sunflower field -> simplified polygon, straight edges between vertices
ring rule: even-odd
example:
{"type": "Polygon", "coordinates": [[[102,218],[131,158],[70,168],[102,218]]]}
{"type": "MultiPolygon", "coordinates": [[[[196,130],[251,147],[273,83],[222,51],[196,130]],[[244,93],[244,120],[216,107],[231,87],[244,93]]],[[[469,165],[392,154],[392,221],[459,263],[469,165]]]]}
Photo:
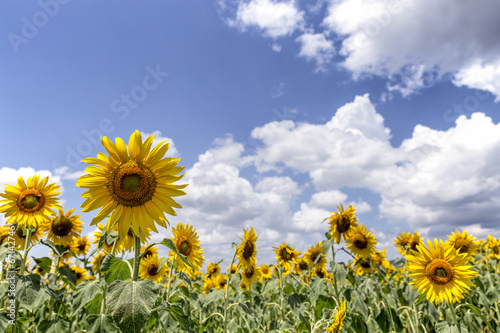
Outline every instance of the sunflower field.
{"type": "Polygon", "coordinates": [[[393,242],[402,257],[390,262],[386,259],[386,250],[378,248],[375,234],[357,219],[355,207],[340,204],[332,215],[325,218],[325,236],[302,253],[286,242],[275,245],[276,262],[257,265],[258,235],[252,227],[243,230],[243,237],[227,249],[228,257],[218,262],[205,263],[197,232],[192,224],[182,223],[171,224],[165,215],[176,216],[174,209],[182,208],[174,199],[185,194],[186,184],[177,184],[184,176],[178,158],[165,158],[169,143],[163,142],[152,148],[153,135],[143,140],[138,130],[131,135],[127,145],[120,137],[113,142],[106,137],[100,138],[106,152],[82,160],[90,165],[75,185],[84,189],[81,212],[98,211],[90,224],[99,227],[92,240],[82,235],[83,223],[80,216],[61,206],[58,186],[37,175],[7,186],[1,193],[0,210],[8,221],[0,227],[0,259],[2,263],[0,290],[0,332],[135,332],[385,332],[429,333],[434,332],[500,332],[499,281],[500,241],[490,235],[486,240],[478,240],[466,231],[451,233],[446,240],[424,240],[418,232],[403,232],[393,242]],[[170,227],[174,236],[155,243],[150,242],[152,234],[163,232],[170,227]],[[28,255],[34,246],[48,248],[51,255],[39,258],[28,255]],[[335,261],[340,250],[351,258],[348,262],[335,261]],[[167,258],[158,256],[161,246],[169,249],[167,258]],[[96,248],[89,252],[91,241],[96,248]]]}

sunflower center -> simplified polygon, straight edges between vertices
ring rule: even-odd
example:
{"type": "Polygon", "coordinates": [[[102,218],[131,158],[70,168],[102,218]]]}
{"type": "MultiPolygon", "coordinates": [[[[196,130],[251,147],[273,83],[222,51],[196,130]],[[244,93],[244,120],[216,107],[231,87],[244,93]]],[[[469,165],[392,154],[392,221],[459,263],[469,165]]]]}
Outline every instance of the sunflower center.
{"type": "Polygon", "coordinates": [[[187,239],[183,239],[181,243],[180,242],[179,251],[180,253],[186,256],[190,253],[191,249],[191,245],[187,239]]]}
{"type": "Polygon", "coordinates": [[[459,253],[468,253],[469,247],[469,243],[467,240],[463,239],[458,239],[455,243],[455,248],[458,249],[459,249],[459,253]]]}
{"type": "Polygon", "coordinates": [[[410,249],[414,251],[417,251],[418,252],[417,248],[417,244],[418,246],[420,242],[418,241],[412,241],[410,245],[410,249]]]}
{"type": "Polygon", "coordinates": [[[151,256],[152,254],[153,256],[153,252],[150,250],[149,250],[145,252],[144,257],[145,258],[147,258],[151,256]]]}
{"type": "Polygon", "coordinates": [[[349,230],[350,226],[350,221],[349,217],[342,215],[338,218],[337,227],[339,233],[344,233],[349,230]]]}
{"type": "Polygon", "coordinates": [[[150,275],[154,275],[158,274],[158,267],[156,265],[152,265],[152,266],[148,268],[148,274],[150,275]]]}
{"type": "Polygon", "coordinates": [[[370,265],[370,263],[368,261],[364,260],[363,260],[360,262],[360,266],[366,269],[371,268],[370,265]]]}
{"type": "Polygon", "coordinates": [[[76,272],[76,276],[77,280],[81,279],[82,277],[82,273],[80,272],[76,272]]]}
{"type": "Polygon", "coordinates": [[[56,236],[61,237],[68,236],[71,232],[73,229],[73,223],[68,219],[64,217],[57,217],[52,224],[51,230],[56,236]]]}
{"type": "Polygon", "coordinates": [[[317,270],[316,273],[316,275],[320,277],[320,278],[324,278],[325,275],[323,270],[317,270]]]}
{"type": "Polygon", "coordinates": [[[84,242],[79,242],[78,247],[78,248],[80,251],[84,251],[86,246],[86,243],[84,242]]]}
{"type": "Polygon", "coordinates": [[[150,169],[144,164],[134,161],[130,161],[121,165],[113,172],[112,181],[110,185],[113,197],[122,205],[132,207],[139,206],[152,199],[157,184],[156,177],[150,169]]]}
{"type": "Polygon", "coordinates": [[[27,237],[27,235],[25,235],[23,230],[22,227],[19,226],[16,230],[16,234],[19,238],[23,239],[27,237]]]}
{"type": "Polygon", "coordinates": [[[453,272],[452,267],[449,262],[443,259],[434,259],[426,266],[425,270],[427,277],[433,282],[437,284],[443,285],[447,283],[452,280],[453,276],[453,272]]]}
{"type": "Polygon", "coordinates": [[[255,272],[253,268],[251,266],[250,270],[245,270],[245,274],[246,278],[250,279],[251,278],[254,276],[254,272],[255,272]]]}
{"type": "Polygon", "coordinates": [[[301,270],[305,270],[308,269],[308,264],[306,262],[302,261],[299,263],[299,267],[301,270]]]}
{"type": "Polygon", "coordinates": [[[268,274],[269,272],[269,268],[267,267],[262,267],[261,270],[262,274],[268,274]]]}
{"type": "Polygon", "coordinates": [[[319,253],[316,252],[312,252],[311,255],[311,259],[312,263],[316,262],[316,260],[318,257],[319,253]]]}
{"type": "Polygon", "coordinates": [[[252,256],[254,253],[254,246],[252,242],[248,241],[246,241],[243,250],[243,256],[245,260],[247,260],[252,257],[252,256]]]}
{"type": "Polygon", "coordinates": [[[352,239],[353,241],[354,246],[359,249],[364,249],[367,247],[368,243],[365,236],[360,234],[355,234],[352,239]]]}
{"type": "Polygon", "coordinates": [[[282,252],[282,256],[286,261],[290,261],[292,259],[292,255],[291,254],[287,249],[288,248],[284,248],[282,252]]]}
{"type": "Polygon", "coordinates": [[[39,210],[44,204],[45,200],[43,194],[37,190],[33,189],[29,189],[31,190],[26,190],[22,192],[19,196],[17,200],[17,204],[20,210],[27,212],[34,212],[39,210]]]}

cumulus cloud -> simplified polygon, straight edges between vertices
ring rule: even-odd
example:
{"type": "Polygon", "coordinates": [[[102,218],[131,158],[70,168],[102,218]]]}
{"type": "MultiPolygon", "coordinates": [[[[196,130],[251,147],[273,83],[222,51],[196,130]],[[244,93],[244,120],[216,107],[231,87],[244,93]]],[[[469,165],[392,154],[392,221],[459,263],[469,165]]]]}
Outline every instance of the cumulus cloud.
{"type": "Polygon", "coordinates": [[[335,53],[335,50],[333,45],[333,41],[327,39],[325,35],[321,33],[305,33],[301,35],[295,40],[301,43],[301,49],[300,47],[299,57],[303,57],[309,61],[314,61],[316,64],[316,71],[321,72],[327,71],[329,65],[335,53]]]}
{"type": "Polygon", "coordinates": [[[149,133],[141,132],[141,135],[144,139],[150,136],[150,135],[154,135],[153,143],[152,146],[153,147],[162,142],[165,141],[169,144],[169,148],[165,156],[168,157],[179,157],[180,155],[174,143],[173,139],[166,137],[162,135],[161,131],[157,130],[155,132],[149,133]]]}
{"type": "Polygon", "coordinates": [[[244,31],[250,27],[257,28],[262,31],[265,36],[275,38],[291,35],[295,31],[302,28],[304,19],[304,12],[299,10],[295,5],[293,0],[289,1],[261,0],[252,0],[248,2],[240,2],[237,10],[235,19],[228,21],[230,25],[235,26],[244,31]]]}

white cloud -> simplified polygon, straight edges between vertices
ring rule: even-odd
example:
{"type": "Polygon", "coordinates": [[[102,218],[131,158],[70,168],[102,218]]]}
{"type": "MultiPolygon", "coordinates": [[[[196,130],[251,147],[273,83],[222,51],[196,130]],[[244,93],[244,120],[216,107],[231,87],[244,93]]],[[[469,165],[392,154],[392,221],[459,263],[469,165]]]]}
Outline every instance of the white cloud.
{"type": "Polygon", "coordinates": [[[323,72],[327,71],[327,68],[333,58],[335,51],[333,44],[333,41],[327,39],[325,35],[321,33],[304,33],[295,40],[301,43],[301,48],[299,53],[299,57],[304,57],[308,61],[314,61],[316,64],[316,72],[323,72]]]}
{"type": "Polygon", "coordinates": [[[263,34],[268,37],[275,38],[286,36],[291,34],[296,30],[302,28],[304,12],[297,9],[293,1],[256,0],[252,0],[248,2],[240,2],[237,11],[235,20],[229,21],[230,25],[235,26],[244,31],[249,27],[256,27],[263,31],[263,34]]]}
{"type": "Polygon", "coordinates": [[[157,130],[155,132],[149,133],[141,132],[141,136],[145,139],[151,135],[155,135],[154,136],[152,147],[154,147],[158,144],[166,140],[169,145],[169,148],[165,156],[168,157],[179,157],[180,155],[174,143],[173,139],[163,136],[162,135],[161,131],[157,130]]]}
{"type": "Polygon", "coordinates": [[[463,86],[488,91],[496,96],[495,102],[500,101],[500,58],[496,62],[492,62],[488,64],[481,64],[477,63],[462,69],[455,75],[454,83],[458,86],[463,86]]]}

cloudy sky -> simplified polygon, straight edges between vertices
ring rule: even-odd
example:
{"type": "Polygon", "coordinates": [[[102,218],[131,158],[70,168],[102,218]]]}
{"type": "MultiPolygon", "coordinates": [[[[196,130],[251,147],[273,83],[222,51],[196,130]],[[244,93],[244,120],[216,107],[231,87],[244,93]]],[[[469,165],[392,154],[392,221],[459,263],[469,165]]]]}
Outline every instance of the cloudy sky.
{"type": "MultiPolygon", "coordinates": [[[[14,183],[17,177],[41,173],[62,184],[65,209],[80,206],[82,189],[74,187],[85,166],[80,160],[104,150],[98,141],[101,135],[126,138],[136,129],[170,140],[170,156],[182,156],[181,165],[186,166],[187,195],[179,200],[184,207],[170,223],[187,222],[197,228],[207,261],[231,258],[231,242],[238,242],[245,228],[253,226],[258,234],[258,263],[273,263],[273,248],[285,241],[302,251],[323,238],[329,226],[322,222],[341,203],[356,207],[358,220],[374,231],[382,248],[386,246],[389,257],[394,259],[393,237],[401,231],[420,231],[424,236],[445,238],[451,231],[466,229],[481,238],[490,233],[500,237],[500,30],[500,2],[496,0],[463,1],[401,0],[352,0],[284,1],[270,0],[148,1],[95,1],[45,0],[26,2],[0,1],[0,122],[2,129],[0,184],[14,183]]],[[[95,230],[89,224],[96,212],[82,214],[85,235],[95,230]]],[[[154,239],[171,236],[170,229],[154,239]]]]}

